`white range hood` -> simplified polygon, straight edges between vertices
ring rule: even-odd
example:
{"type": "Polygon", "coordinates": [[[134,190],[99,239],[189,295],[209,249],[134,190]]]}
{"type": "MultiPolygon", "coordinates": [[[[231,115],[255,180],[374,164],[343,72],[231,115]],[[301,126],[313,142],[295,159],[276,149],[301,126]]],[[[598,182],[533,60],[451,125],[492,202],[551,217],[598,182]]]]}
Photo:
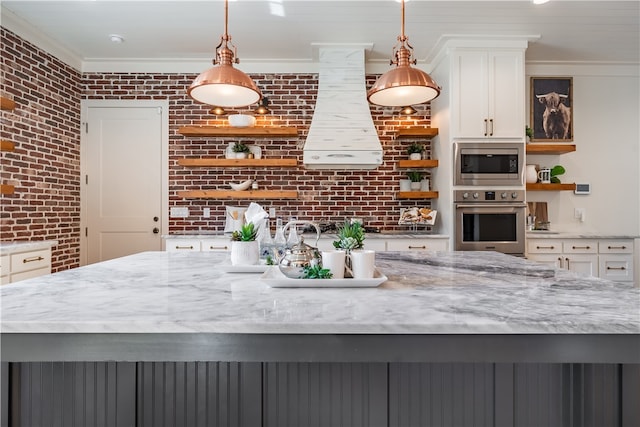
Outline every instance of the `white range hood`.
{"type": "Polygon", "coordinates": [[[318,92],[314,113],[303,151],[303,164],[310,169],[373,169],[382,164],[382,147],[370,113],[369,105],[366,94],[364,47],[320,47],[319,52],[320,66],[318,92]]]}

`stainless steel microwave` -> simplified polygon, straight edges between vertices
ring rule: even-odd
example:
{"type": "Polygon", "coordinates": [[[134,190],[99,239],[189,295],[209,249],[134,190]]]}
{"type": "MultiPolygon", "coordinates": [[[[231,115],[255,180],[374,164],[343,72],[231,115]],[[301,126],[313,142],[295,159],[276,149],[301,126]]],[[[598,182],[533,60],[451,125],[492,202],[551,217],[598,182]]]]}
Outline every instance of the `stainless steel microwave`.
{"type": "Polygon", "coordinates": [[[454,185],[463,186],[524,186],[524,143],[494,143],[472,142],[456,142],[454,150],[454,185]]]}

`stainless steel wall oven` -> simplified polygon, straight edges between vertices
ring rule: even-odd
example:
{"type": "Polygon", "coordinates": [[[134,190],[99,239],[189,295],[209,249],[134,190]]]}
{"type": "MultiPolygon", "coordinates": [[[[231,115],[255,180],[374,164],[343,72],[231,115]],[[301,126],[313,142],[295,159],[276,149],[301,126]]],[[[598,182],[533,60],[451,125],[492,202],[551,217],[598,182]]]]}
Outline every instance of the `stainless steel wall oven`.
{"type": "Polygon", "coordinates": [[[496,251],[519,256],[524,256],[525,248],[525,225],[526,207],[524,190],[501,190],[497,191],[471,190],[455,190],[454,194],[455,208],[455,250],[485,250],[496,251]]]}

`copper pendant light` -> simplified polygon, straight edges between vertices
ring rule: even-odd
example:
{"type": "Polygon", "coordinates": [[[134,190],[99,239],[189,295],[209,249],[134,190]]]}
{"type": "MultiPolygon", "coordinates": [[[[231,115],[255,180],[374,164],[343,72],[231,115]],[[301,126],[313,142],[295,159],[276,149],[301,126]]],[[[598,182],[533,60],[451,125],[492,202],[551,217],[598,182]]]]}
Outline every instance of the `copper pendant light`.
{"type": "Polygon", "coordinates": [[[228,24],[228,0],[225,0],[225,10],[224,33],[219,44],[216,48],[216,56],[213,61],[214,67],[202,72],[192,83],[187,92],[195,100],[207,104],[225,108],[232,108],[248,106],[257,102],[261,99],[262,95],[253,80],[245,73],[233,67],[233,63],[239,63],[239,59],[235,57],[237,48],[232,44],[227,30],[228,24]]]}
{"type": "Polygon", "coordinates": [[[429,75],[421,70],[410,66],[417,63],[416,59],[412,59],[412,48],[404,31],[405,11],[404,0],[401,0],[402,17],[401,26],[401,34],[397,39],[399,43],[394,46],[393,53],[395,60],[391,60],[389,64],[397,66],[381,76],[369,91],[367,97],[370,103],[383,106],[400,107],[424,103],[438,97],[441,89],[429,75]]]}

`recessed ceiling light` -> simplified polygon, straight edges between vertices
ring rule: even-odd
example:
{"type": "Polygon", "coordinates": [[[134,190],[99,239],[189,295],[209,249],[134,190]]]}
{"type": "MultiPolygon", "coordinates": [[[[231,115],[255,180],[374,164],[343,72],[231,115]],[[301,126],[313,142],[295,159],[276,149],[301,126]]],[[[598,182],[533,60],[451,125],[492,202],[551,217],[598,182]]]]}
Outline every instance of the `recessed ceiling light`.
{"type": "Polygon", "coordinates": [[[120,36],[122,35],[115,34],[111,34],[110,33],[109,38],[111,42],[119,44],[124,42],[124,37],[120,36]]]}

